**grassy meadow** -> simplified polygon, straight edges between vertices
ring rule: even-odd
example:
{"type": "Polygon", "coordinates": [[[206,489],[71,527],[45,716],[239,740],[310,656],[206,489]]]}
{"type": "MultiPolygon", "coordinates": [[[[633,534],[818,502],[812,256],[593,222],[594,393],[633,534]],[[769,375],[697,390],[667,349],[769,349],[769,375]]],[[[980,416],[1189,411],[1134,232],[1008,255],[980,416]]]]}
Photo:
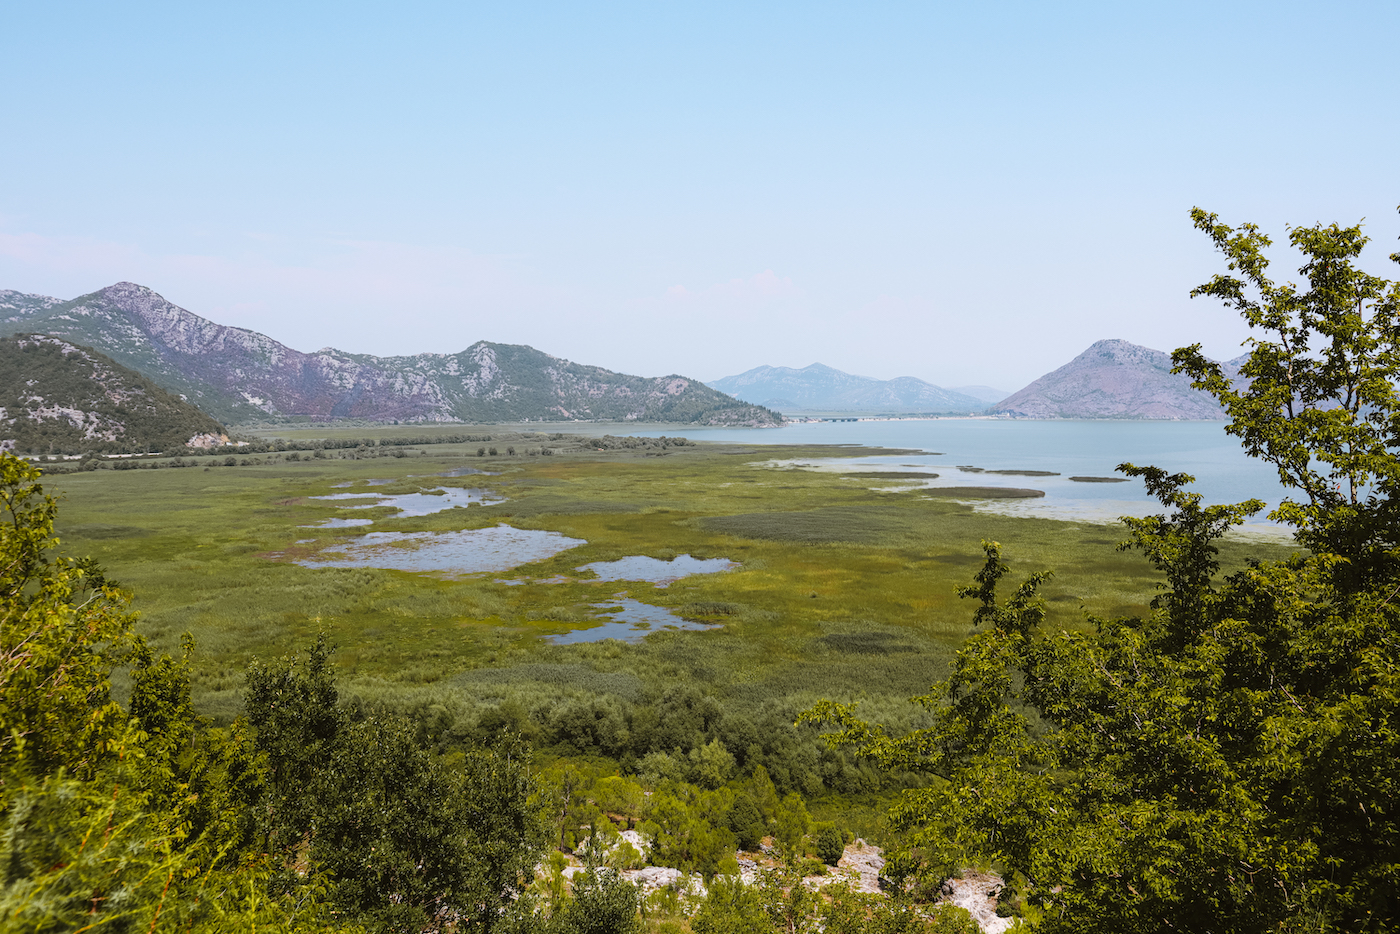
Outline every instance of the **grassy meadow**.
{"type": "MultiPolygon", "coordinates": [[[[909,726],[918,712],[904,701],[942,676],[970,626],[973,607],[953,594],[981,567],[981,539],[996,540],[1019,572],[1050,568],[1056,575],[1043,591],[1053,625],[1082,626],[1085,615],[1144,613],[1158,580],[1142,557],[1113,548],[1126,535],[1114,526],[988,515],[913,487],[898,493],[861,471],[845,474],[772,467],[774,459],[851,457],[851,448],[647,444],[597,451],[583,438],[497,434],[498,456],[477,456],[480,444],[423,444],[386,457],[371,448],[330,450],[294,460],[277,453],[229,467],[223,457],[187,458],[182,469],[89,471],[50,477],[47,489],[62,496],[58,531],[65,554],[91,556],[133,594],[141,633],[169,652],[187,631],[195,638],[194,690],[197,707],[220,720],[237,715],[242,672],[249,659],[292,653],[324,631],[337,646],[344,694],[368,703],[441,715],[467,730],[503,709],[530,711],[564,703],[635,703],[685,684],[756,723],[784,720],[819,698],[861,699],[870,716],[909,726]],[[436,532],[499,525],[559,532],[588,543],[516,571],[452,577],[365,568],[306,568],[291,561],[370,531],[436,532]],[[630,598],[719,626],[703,631],[656,631],[640,641],[554,645],[547,637],[601,622],[598,605],[625,591],[630,598]],[[389,480],[372,492],[392,494],[454,486],[489,489],[506,501],[408,518],[387,508],[347,511],[312,496],[365,490],[368,479],[389,480]],[[680,554],[737,561],[735,571],[690,577],[668,585],[590,580],[577,566],[635,554],[665,559],[680,554]],[[304,528],[332,516],[374,518],[373,526],[331,529],[304,528]],[[496,475],[435,476],[460,466],[492,471],[496,475]]],[[[1243,562],[1245,547],[1230,543],[1222,556],[1227,567],[1243,562]]],[[[355,429],[359,436],[421,434],[417,429],[355,429]]],[[[572,751],[606,756],[606,746],[572,751]]],[[[1250,555],[1272,547],[1249,543],[1250,555]]]]}

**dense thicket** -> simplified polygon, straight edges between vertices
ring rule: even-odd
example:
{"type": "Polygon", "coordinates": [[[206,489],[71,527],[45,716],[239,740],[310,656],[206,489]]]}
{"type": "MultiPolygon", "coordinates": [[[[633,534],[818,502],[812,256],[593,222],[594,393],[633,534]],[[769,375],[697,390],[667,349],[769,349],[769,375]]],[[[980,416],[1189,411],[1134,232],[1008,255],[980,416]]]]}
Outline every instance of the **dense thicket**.
{"type": "Polygon", "coordinates": [[[1221,401],[1248,453],[1274,464],[1292,495],[1270,516],[1293,527],[1305,551],[1287,562],[1259,562],[1219,580],[1215,541],[1263,503],[1205,507],[1186,487],[1192,478],[1124,464],[1166,507],[1159,516],[1128,520],[1132,542],[1162,573],[1161,591],[1146,618],[1091,619],[1090,631],[1048,631],[1036,589],[1046,574],[1032,574],[1004,601],[997,587],[1009,572],[998,545],[988,543],[986,566],[963,595],[977,599],[979,632],[960,651],[954,675],[921,701],[937,716],[931,728],[899,737],[856,719],[852,708],[828,704],[812,713],[842,725],[834,737],[890,767],[925,770],[943,781],[907,795],[893,813],[921,848],[909,854],[934,870],[970,852],[998,860],[1019,885],[1044,931],[1388,931],[1400,927],[1400,841],[1395,778],[1400,745],[1400,519],[1395,502],[1400,490],[1400,284],[1362,273],[1351,264],[1366,241],[1359,228],[1311,227],[1290,232],[1308,287],[1276,284],[1266,276],[1268,239],[1250,224],[1234,230],[1199,209],[1192,217],[1225,256],[1229,270],[1192,293],[1217,297],[1242,313],[1253,330],[1251,355],[1234,382],[1192,346],[1174,353],[1175,365],[1221,401]]]}
{"type": "MultiPolygon", "coordinates": [[[[844,751],[824,747],[816,730],[793,724],[800,707],[790,701],[774,700],[759,706],[738,708],[689,684],[676,684],[653,691],[638,690],[633,698],[609,692],[595,697],[541,698],[530,703],[510,698],[494,705],[460,710],[427,700],[402,711],[416,722],[422,740],[441,752],[516,735],[544,753],[564,757],[607,757],[625,773],[644,776],[653,781],[668,778],[714,789],[761,766],[781,793],[862,795],[923,782],[919,775],[886,773],[844,751]]],[[[605,692],[610,685],[601,673],[597,679],[605,692]]]]}

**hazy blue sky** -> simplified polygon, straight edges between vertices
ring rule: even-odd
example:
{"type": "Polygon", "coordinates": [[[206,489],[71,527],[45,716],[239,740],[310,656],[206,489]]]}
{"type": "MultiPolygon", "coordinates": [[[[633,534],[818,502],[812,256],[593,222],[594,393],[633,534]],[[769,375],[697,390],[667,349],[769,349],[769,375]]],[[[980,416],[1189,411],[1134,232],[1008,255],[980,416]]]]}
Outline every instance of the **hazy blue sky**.
{"type": "Polygon", "coordinates": [[[1234,356],[1242,331],[1224,311],[1186,294],[1220,265],[1186,217],[1192,204],[1284,234],[1284,224],[1368,219],[1371,270],[1393,277],[1400,196],[1400,3],[722,3],[666,4],[412,3],[82,3],[0,1],[0,287],[69,298],[123,279],[143,283],[200,315],[265,332],[292,346],[384,354],[459,350],[479,339],[530,344],[551,353],[628,372],[717,378],[756,366],[824,363],[856,373],[1015,389],[1105,336],[1166,349],[1199,339],[1216,356],[1234,356]]]}

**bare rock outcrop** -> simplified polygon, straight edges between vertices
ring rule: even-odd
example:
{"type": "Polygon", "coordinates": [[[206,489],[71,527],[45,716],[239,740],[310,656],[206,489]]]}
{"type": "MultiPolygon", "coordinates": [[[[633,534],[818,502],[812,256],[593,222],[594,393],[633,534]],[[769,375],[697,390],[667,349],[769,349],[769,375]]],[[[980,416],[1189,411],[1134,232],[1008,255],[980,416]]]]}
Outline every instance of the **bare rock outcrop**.
{"type": "Polygon", "coordinates": [[[858,891],[878,894],[881,890],[879,882],[880,874],[885,864],[880,848],[866,843],[863,839],[858,839],[847,845],[841,858],[837,863],[837,868],[853,877],[853,887],[858,891]]]}
{"type": "Polygon", "coordinates": [[[998,895],[1003,885],[1003,879],[994,873],[963,870],[959,876],[945,881],[943,886],[944,894],[942,901],[968,910],[984,934],[1002,934],[1012,926],[1014,920],[998,916],[996,912],[998,895]]]}

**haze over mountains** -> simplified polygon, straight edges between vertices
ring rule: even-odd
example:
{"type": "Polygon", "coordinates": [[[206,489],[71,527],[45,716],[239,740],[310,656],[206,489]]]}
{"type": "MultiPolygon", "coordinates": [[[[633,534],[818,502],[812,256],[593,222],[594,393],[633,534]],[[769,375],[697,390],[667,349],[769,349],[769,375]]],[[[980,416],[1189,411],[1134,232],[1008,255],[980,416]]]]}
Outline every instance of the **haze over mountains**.
{"type": "MultiPolygon", "coordinates": [[[[1224,412],[1212,396],[1192,387],[1189,376],[1171,373],[1172,363],[1168,353],[1120,340],[1101,340],[1060,368],[1045,375],[990,408],[994,414],[1032,418],[1224,419],[1224,412]]],[[[1224,364],[1227,375],[1234,375],[1245,358],[1241,357],[1224,364]]]]}
{"type": "MultiPolygon", "coordinates": [[[[1121,340],[1100,340],[1066,364],[1010,395],[982,385],[947,389],[910,377],[885,381],[852,375],[818,363],[800,369],[766,366],[711,382],[711,386],[744,400],[787,413],[987,414],[1018,418],[1224,419],[1224,412],[1210,395],[1192,388],[1190,377],[1171,373],[1172,363],[1168,353],[1121,340]]],[[[1227,375],[1235,375],[1244,356],[1224,364],[1227,375]]]]}
{"type": "Polygon", "coordinates": [[[986,410],[989,400],[979,395],[989,393],[1001,397],[986,387],[975,387],[977,395],[946,389],[912,377],[883,380],[850,374],[819,363],[800,368],[760,366],[740,374],[712,381],[710,386],[744,401],[785,412],[855,412],[971,414],[986,410]]]}
{"type": "Polygon", "coordinates": [[[677,375],[651,378],[620,374],[554,357],[527,346],[479,342],[456,354],[427,353],[385,358],[325,348],[314,353],[301,353],[257,332],[217,324],[173,304],[145,286],[125,281],[70,301],[0,290],[0,334],[45,333],[96,349],[229,424],[286,416],[303,416],[318,420],[344,417],[406,422],[457,421],[483,423],[528,420],[608,420],[764,427],[782,422],[774,412],[728,397],[696,380],[677,375]]]}

